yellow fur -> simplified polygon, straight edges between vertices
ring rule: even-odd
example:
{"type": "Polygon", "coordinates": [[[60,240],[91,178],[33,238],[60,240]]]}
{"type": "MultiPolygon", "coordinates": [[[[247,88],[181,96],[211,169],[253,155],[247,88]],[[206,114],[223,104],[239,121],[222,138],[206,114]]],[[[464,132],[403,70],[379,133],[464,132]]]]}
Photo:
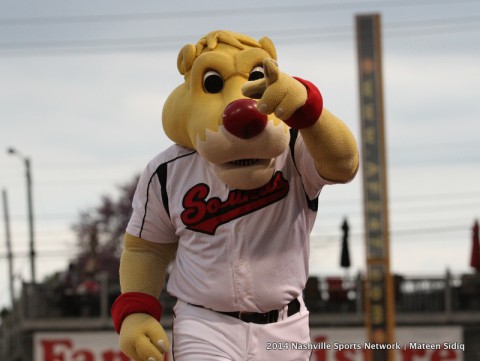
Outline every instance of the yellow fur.
{"type": "Polygon", "coordinates": [[[273,125],[266,128],[262,135],[249,139],[231,139],[230,135],[223,131],[223,114],[226,107],[232,102],[246,97],[242,92],[242,88],[248,81],[249,75],[255,68],[262,67],[267,59],[276,59],[276,50],[270,39],[264,37],[257,41],[245,35],[224,31],[215,31],[206,35],[195,45],[187,45],[182,48],[177,59],[178,70],[184,77],[184,82],[173,91],[165,102],[162,117],[164,130],[168,137],[177,144],[196,150],[211,164],[218,178],[232,188],[247,189],[254,189],[266,184],[273,174],[275,158],[288,148],[288,127],[275,114],[269,114],[268,123],[273,125]],[[204,75],[209,71],[216,71],[224,81],[222,91],[213,94],[205,91],[203,84],[204,75]],[[229,162],[242,159],[261,159],[254,167],[232,168],[229,162]],[[245,153],[245,149],[251,149],[245,153]]]}
{"type": "Polygon", "coordinates": [[[257,66],[262,66],[264,59],[276,57],[276,52],[272,42],[265,37],[257,41],[244,35],[226,31],[215,31],[208,34],[198,42],[196,46],[190,44],[183,47],[179,54],[177,61],[177,66],[180,73],[185,76],[185,81],[172,92],[164,105],[162,117],[164,130],[169,138],[178,144],[195,150],[197,138],[205,142],[206,130],[217,131],[222,122],[222,116],[224,108],[232,101],[243,97],[241,90],[242,86],[247,82],[250,71],[257,66]],[[209,94],[204,92],[202,85],[203,76],[207,70],[217,70],[226,82],[223,92],[216,94],[209,94]]]}
{"type": "MultiPolygon", "coordinates": [[[[163,287],[166,270],[174,256],[177,248],[178,243],[161,244],[153,243],[126,233],[124,240],[124,249],[122,253],[120,268],[120,280],[122,293],[129,292],[142,292],[158,298],[163,287]]],[[[163,353],[168,350],[169,342],[166,333],[156,320],[147,314],[135,313],[124,318],[120,332],[120,344],[123,352],[135,360],[146,360],[150,357],[154,357],[158,361],[163,361],[163,353]],[[164,350],[157,346],[160,339],[164,342],[164,350]]]]}
{"type": "Polygon", "coordinates": [[[175,254],[178,244],[174,243],[163,244],[153,243],[126,233],[124,240],[124,249],[121,256],[120,273],[121,293],[130,292],[143,292],[158,298],[164,282],[165,274],[168,265],[172,260],[175,254]]]}
{"type": "MultiPolygon", "coordinates": [[[[351,132],[343,122],[326,109],[323,109],[321,116],[312,126],[300,131],[309,152],[315,161],[317,171],[322,178],[334,182],[344,183],[352,179],[358,170],[359,160],[356,142],[351,132]]],[[[266,114],[274,113],[283,120],[287,120],[306,101],[306,90],[301,83],[285,74],[280,72],[275,61],[267,59],[264,63],[266,78],[253,82],[248,83],[242,87],[245,95],[250,95],[260,92],[264,94],[258,102],[259,109],[266,114]]]]}
{"type": "Polygon", "coordinates": [[[359,157],[356,142],[352,134],[345,124],[326,109],[323,109],[320,119],[311,127],[301,130],[301,133],[309,152],[315,160],[316,168],[321,177],[332,182],[345,183],[352,179],[355,175],[359,166],[359,157]]]}

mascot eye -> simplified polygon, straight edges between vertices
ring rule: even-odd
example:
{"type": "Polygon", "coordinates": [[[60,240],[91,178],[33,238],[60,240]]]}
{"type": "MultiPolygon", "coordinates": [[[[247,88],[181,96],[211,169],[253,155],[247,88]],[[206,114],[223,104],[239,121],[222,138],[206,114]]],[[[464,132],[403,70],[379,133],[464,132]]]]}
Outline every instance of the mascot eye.
{"type": "Polygon", "coordinates": [[[251,72],[249,76],[248,81],[252,81],[264,78],[265,77],[264,70],[262,66],[256,66],[251,72]]]}
{"type": "Polygon", "coordinates": [[[219,93],[223,88],[224,83],[222,78],[217,72],[213,71],[209,71],[207,72],[206,72],[203,78],[203,85],[206,92],[214,94],[215,93],[219,93]]]}

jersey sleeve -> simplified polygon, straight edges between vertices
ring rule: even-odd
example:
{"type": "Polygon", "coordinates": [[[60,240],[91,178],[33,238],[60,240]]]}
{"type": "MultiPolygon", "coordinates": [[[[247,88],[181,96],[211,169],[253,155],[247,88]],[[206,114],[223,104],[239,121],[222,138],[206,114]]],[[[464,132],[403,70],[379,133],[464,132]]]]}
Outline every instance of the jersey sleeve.
{"type": "Polygon", "coordinates": [[[133,212],[126,230],[131,235],[156,243],[173,243],[178,241],[174,228],[162,202],[160,184],[157,174],[158,167],[155,161],[152,161],[143,172],[141,176],[134,195],[132,204],[133,212]]]}
{"type": "Polygon", "coordinates": [[[324,179],[317,173],[315,162],[313,158],[308,151],[300,133],[298,133],[298,136],[294,145],[295,148],[294,153],[294,161],[297,169],[300,174],[306,195],[312,200],[316,198],[319,194],[324,185],[333,184],[335,183],[324,179]]]}

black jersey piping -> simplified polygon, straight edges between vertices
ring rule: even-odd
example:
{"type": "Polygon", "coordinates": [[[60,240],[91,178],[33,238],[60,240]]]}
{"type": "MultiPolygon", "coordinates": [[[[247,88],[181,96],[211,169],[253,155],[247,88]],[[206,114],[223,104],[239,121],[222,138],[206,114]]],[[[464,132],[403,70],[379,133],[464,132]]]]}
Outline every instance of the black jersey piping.
{"type": "Polygon", "coordinates": [[[153,173],[150,178],[148,183],[147,190],[146,199],[144,209],[144,214],[141,225],[139,235],[140,239],[143,230],[146,218],[147,213],[147,209],[149,198],[149,191],[151,183],[156,174],[158,178],[160,183],[161,188],[162,202],[167,213],[170,218],[170,216],[168,199],[168,195],[166,190],[167,176],[167,168],[168,164],[177,160],[196,153],[196,151],[192,151],[192,152],[181,155],[174,158],[170,160],[160,164],[153,173]]]}
{"type": "MultiPolygon", "coordinates": [[[[290,141],[289,143],[290,151],[293,161],[295,168],[300,176],[301,177],[302,176],[297,167],[295,157],[295,145],[298,135],[298,130],[291,127],[290,132],[290,141]]],[[[304,191],[307,203],[309,209],[315,212],[319,211],[318,210],[318,196],[313,199],[311,199],[310,200],[304,188],[304,191]]],[[[303,187],[303,182],[302,185],[303,187]]]]}

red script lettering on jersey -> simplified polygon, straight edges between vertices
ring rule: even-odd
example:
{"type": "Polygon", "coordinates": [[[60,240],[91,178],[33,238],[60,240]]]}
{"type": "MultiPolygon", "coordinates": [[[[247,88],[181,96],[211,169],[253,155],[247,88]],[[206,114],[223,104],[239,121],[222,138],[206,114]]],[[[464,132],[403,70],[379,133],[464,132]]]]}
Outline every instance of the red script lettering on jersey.
{"type": "Polygon", "coordinates": [[[256,211],[282,199],[288,194],[289,188],[289,184],[281,172],[276,172],[270,181],[263,187],[253,190],[231,190],[228,195],[227,199],[223,201],[217,197],[213,197],[207,200],[210,190],[209,186],[203,183],[196,185],[189,190],[184,197],[183,202],[184,211],[181,214],[181,219],[188,229],[210,235],[214,235],[217,228],[221,225],[245,215],[256,211]]]}

